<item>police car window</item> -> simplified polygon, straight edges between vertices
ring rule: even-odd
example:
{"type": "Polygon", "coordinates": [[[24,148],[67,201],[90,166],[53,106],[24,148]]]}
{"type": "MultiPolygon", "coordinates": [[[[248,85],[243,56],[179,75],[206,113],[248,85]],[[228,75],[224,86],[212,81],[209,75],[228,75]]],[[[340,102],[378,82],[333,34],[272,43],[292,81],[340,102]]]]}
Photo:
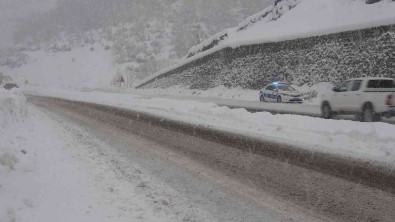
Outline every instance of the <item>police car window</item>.
{"type": "Polygon", "coordinates": [[[266,87],[266,90],[273,90],[275,88],[271,85],[270,85],[266,87]]]}
{"type": "Polygon", "coordinates": [[[355,80],[353,83],[351,91],[358,91],[359,90],[361,86],[362,80],[355,80]]]}
{"type": "Polygon", "coordinates": [[[283,91],[292,91],[290,92],[296,91],[293,87],[286,85],[278,85],[278,88],[283,91]]]}

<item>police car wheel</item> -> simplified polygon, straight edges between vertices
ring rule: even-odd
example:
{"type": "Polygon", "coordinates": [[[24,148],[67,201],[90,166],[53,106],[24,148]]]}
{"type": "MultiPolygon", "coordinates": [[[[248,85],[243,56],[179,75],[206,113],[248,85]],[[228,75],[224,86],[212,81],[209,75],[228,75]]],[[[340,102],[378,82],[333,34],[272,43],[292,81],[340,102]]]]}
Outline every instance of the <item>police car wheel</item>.
{"type": "Polygon", "coordinates": [[[281,96],[278,96],[277,99],[277,103],[281,103],[282,101],[282,100],[281,96]]]}
{"type": "Polygon", "coordinates": [[[261,95],[260,98],[260,102],[265,102],[265,99],[263,95],[261,95]]]}
{"type": "Polygon", "coordinates": [[[334,116],[333,115],[330,105],[328,104],[330,103],[324,102],[321,108],[322,118],[326,119],[330,119],[334,116]]]}

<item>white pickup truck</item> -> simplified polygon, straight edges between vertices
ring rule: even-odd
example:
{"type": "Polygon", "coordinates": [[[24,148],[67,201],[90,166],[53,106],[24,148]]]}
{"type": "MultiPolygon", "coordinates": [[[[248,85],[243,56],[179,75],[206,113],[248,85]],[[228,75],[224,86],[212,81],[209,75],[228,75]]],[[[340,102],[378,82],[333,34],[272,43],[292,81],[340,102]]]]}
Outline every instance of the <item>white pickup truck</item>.
{"type": "Polygon", "coordinates": [[[391,78],[358,78],[345,81],[340,86],[334,87],[332,92],[322,97],[321,110],[322,117],[328,119],[338,114],[355,114],[357,120],[369,122],[379,121],[382,116],[389,117],[395,116],[395,80],[391,78]]]}

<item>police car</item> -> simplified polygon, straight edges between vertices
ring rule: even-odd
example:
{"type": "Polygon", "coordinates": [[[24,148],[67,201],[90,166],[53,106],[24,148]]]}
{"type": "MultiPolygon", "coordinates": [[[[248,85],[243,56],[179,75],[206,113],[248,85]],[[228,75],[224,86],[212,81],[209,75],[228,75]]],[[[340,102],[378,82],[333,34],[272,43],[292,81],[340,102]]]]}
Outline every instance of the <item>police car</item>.
{"type": "Polygon", "coordinates": [[[301,103],[303,102],[302,95],[292,87],[288,84],[281,82],[274,82],[270,84],[264,87],[265,88],[260,91],[259,97],[261,102],[268,102],[287,103],[301,103]]]}

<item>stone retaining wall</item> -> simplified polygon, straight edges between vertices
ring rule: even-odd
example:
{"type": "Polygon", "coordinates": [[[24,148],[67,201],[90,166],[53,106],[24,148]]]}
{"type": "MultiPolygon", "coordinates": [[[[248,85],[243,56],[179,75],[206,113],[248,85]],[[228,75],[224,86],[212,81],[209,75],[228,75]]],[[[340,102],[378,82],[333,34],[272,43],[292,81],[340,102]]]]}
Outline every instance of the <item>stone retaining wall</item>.
{"type": "Polygon", "coordinates": [[[229,87],[241,87],[247,89],[256,89],[273,81],[285,81],[300,85],[307,84],[311,85],[321,82],[331,82],[335,84],[349,78],[368,76],[374,76],[395,77],[395,25],[390,25],[366,29],[339,33],[294,40],[241,46],[235,49],[226,48],[170,71],[137,87],[140,88],[165,88],[175,85],[181,85],[196,89],[205,89],[222,85],[229,87]]]}

